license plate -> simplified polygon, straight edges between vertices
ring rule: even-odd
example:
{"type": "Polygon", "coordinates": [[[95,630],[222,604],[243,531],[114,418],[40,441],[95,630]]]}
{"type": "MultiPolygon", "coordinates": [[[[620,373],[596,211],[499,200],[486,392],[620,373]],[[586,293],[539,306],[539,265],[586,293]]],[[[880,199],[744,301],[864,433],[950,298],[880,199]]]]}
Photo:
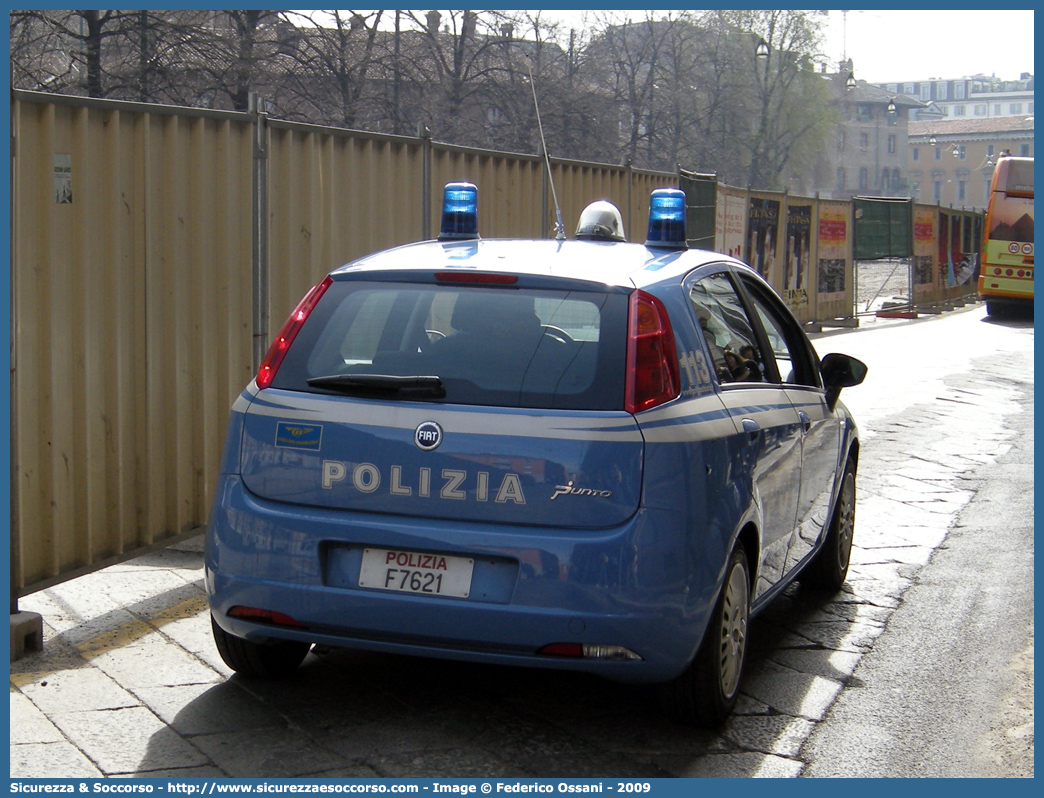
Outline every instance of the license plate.
{"type": "Polygon", "coordinates": [[[437,596],[448,596],[464,598],[469,596],[474,564],[473,559],[420,552],[366,548],[363,553],[359,581],[359,586],[364,587],[437,596]]]}

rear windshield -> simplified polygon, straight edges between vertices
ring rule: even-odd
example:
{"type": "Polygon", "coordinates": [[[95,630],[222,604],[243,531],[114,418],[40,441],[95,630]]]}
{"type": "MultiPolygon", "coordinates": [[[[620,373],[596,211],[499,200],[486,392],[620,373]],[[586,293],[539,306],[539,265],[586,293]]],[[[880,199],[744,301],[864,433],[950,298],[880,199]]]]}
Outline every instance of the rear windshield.
{"type": "Polygon", "coordinates": [[[344,375],[380,375],[398,377],[438,377],[445,395],[402,396],[423,401],[512,407],[611,410],[623,408],[627,299],[625,294],[520,289],[495,286],[453,286],[390,282],[334,281],[294,341],[273,382],[273,387],[319,393],[337,391],[307,384],[310,378],[344,375]]]}
{"type": "Polygon", "coordinates": [[[1008,169],[1006,182],[1000,189],[1009,194],[1032,197],[1034,193],[1034,161],[1027,159],[1012,159],[1007,162],[1008,169]]]}

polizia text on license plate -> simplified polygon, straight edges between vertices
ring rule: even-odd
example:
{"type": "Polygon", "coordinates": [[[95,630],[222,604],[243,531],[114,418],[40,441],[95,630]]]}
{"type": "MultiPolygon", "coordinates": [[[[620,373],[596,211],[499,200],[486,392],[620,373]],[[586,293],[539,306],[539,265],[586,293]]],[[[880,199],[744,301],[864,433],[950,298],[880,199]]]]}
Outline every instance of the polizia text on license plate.
{"type": "Polygon", "coordinates": [[[360,587],[442,596],[465,598],[469,597],[474,563],[473,559],[430,553],[366,548],[363,553],[359,579],[360,587]]]}

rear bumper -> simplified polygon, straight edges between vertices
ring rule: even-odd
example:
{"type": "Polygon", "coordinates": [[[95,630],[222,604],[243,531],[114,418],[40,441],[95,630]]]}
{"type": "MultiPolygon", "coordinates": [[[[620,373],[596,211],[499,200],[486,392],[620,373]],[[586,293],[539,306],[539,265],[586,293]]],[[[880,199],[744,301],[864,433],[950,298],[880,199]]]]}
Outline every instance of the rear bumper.
{"type": "Polygon", "coordinates": [[[1034,302],[1034,286],[1032,265],[1028,270],[1022,269],[1005,269],[1015,272],[1011,277],[1006,274],[994,274],[999,270],[991,266],[985,266],[979,278],[978,287],[978,293],[984,299],[995,302],[1002,302],[1017,305],[1032,306],[1034,302]]]}
{"type": "Polygon", "coordinates": [[[208,528],[206,585],[215,621],[228,632],[248,639],[283,638],[380,651],[494,663],[586,671],[633,683],[669,680],[684,669],[698,648],[716,592],[716,567],[699,567],[701,548],[686,532],[679,513],[643,509],[625,524],[608,530],[570,530],[493,525],[303,508],[260,500],[245,489],[237,477],[223,476],[208,528]],[[489,565],[481,574],[482,587],[465,600],[358,587],[358,553],[365,545],[475,558],[477,583],[480,578],[479,560],[489,565]],[[641,656],[641,661],[586,660],[538,654],[540,648],[553,643],[575,643],[625,647],[641,656]],[[229,617],[228,611],[237,605],[285,613],[305,627],[275,626],[229,617]]]}

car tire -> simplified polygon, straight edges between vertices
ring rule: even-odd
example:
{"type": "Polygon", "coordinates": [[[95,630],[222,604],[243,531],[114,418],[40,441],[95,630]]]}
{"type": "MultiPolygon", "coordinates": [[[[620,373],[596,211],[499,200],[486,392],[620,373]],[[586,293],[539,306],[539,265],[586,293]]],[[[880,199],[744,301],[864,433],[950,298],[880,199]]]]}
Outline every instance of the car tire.
{"type": "Polygon", "coordinates": [[[310,650],[312,644],[295,641],[271,640],[260,643],[256,643],[231,634],[222,629],[211,616],[212,630],[217,649],[222,659],[231,669],[244,676],[255,678],[278,678],[287,676],[296,670],[310,650]]]}
{"type": "Polygon", "coordinates": [[[679,677],[663,686],[661,697],[664,708],[674,718],[684,723],[709,728],[717,727],[727,719],[735,705],[739,691],[746,651],[747,624],[750,610],[750,573],[745,553],[738,545],[730,557],[724,582],[699,649],[692,663],[679,677]]]}
{"type": "Polygon", "coordinates": [[[856,467],[853,459],[849,458],[846,463],[835,508],[825,540],[821,548],[809,563],[804,572],[799,578],[805,585],[818,589],[836,592],[840,590],[846,580],[850,561],[854,531],[856,495],[856,467]]]}

